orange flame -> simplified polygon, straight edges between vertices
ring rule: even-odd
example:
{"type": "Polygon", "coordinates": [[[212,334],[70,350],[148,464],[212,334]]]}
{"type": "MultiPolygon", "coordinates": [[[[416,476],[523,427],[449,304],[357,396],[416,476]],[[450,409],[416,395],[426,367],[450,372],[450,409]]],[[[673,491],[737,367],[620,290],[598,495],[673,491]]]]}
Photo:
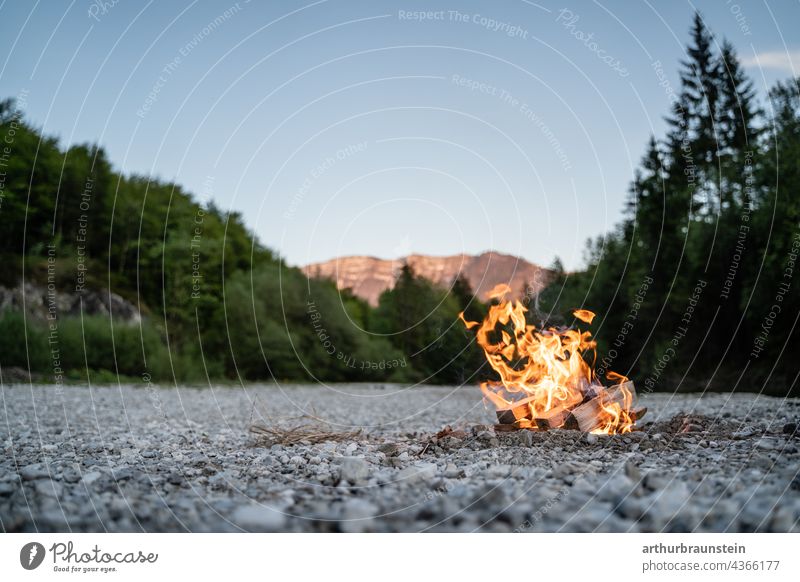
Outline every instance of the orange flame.
{"type": "MultiPolygon", "coordinates": [[[[603,412],[600,418],[600,425],[591,431],[594,434],[604,434],[627,433],[632,431],[635,421],[630,413],[633,398],[631,393],[627,388],[621,387],[624,397],[622,406],[617,402],[604,402],[604,397],[601,395],[601,408],[603,412]]],[[[624,377],[612,372],[615,376],[624,377]]]]}
{"type": "MultiPolygon", "coordinates": [[[[500,284],[489,293],[489,298],[501,300],[497,304],[491,305],[483,322],[467,321],[461,313],[460,317],[468,329],[477,327],[476,340],[493,370],[499,375],[500,381],[481,382],[481,389],[485,397],[499,409],[506,409],[526,403],[534,419],[548,412],[558,409],[571,409],[581,404],[588,397],[604,398],[605,390],[584,358],[585,353],[595,354],[596,343],[591,337],[591,333],[569,328],[550,328],[537,330],[535,326],[527,323],[525,315],[527,310],[520,301],[511,302],[503,299],[511,290],[508,285],[500,284]]],[[[626,396],[623,404],[600,401],[600,415],[598,427],[592,431],[606,434],[631,431],[633,420],[629,413],[632,402],[632,394],[625,389],[626,396]]],[[[590,324],[595,315],[591,311],[580,309],[572,313],[580,320],[590,324]]],[[[627,381],[623,376],[611,372],[606,376],[617,384],[627,381]]]]}

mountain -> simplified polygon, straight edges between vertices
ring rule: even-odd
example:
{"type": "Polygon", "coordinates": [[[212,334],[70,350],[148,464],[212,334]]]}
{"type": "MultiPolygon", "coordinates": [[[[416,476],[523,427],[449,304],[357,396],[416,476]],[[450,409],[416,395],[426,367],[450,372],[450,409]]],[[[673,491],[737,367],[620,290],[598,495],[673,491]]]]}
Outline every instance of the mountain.
{"type": "Polygon", "coordinates": [[[487,299],[488,292],[498,283],[506,283],[512,288],[512,296],[518,298],[524,296],[526,286],[530,283],[535,292],[540,291],[550,279],[551,271],[518,257],[494,252],[485,252],[479,255],[459,255],[440,257],[413,254],[399,259],[389,260],[366,256],[347,256],[307,265],[301,269],[309,277],[335,280],[339,289],[350,288],[354,294],[375,307],[382,292],[394,286],[396,276],[403,265],[408,263],[415,273],[428,279],[439,286],[448,287],[460,273],[464,275],[476,296],[483,300],[487,299]]]}

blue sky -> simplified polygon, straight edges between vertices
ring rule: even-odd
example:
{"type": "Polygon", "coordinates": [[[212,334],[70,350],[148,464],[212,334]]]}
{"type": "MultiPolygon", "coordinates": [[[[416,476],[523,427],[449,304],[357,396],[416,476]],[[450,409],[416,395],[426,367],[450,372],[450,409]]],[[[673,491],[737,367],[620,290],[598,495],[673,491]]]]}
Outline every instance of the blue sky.
{"type": "Polygon", "coordinates": [[[548,265],[557,254],[570,269],[581,266],[585,239],[606,232],[619,220],[629,182],[650,133],[662,136],[669,98],[664,86],[678,87],[677,72],[694,10],[699,9],[719,41],[725,36],[735,45],[762,96],[771,84],[800,71],[800,2],[699,2],[406,2],[321,0],[314,2],[135,2],[126,0],[47,2],[7,1],[0,4],[0,96],[24,95],[27,118],[63,143],[100,142],[118,170],[175,180],[203,199],[210,196],[223,208],[240,211],[259,238],[295,265],[353,253],[392,258],[413,252],[438,255],[499,250],[548,265]],[[661,62],[666,80],[658,78],[655,62],[661,62]]]}

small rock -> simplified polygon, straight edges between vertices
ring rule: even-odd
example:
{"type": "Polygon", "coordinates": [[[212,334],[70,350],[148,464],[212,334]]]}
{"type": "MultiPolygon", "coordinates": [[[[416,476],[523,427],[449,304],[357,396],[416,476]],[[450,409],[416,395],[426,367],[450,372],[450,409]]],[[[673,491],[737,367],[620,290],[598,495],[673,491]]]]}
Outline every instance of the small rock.
{"type": "Polygon", "coordinates": [[[493,465],[488,469],[487,473],[490,478],[504,478],[508,477],[511,473],[511,467],[508,465],[501,464],[497,465],[493,465]]]}
{"type": "Polygon", "coordinates": [[[598,439],[597,435],[590,433],[586,433],[583,437],[583,441],[587,444],[592,445],[596,443],[597,443],[598,439]]]}
{"type": "Polygon", "coordinates": [[[641,480],[641,473],[638,467],[632,461],[626,461],[624,468],[624,472],[626,476],[630,479],[635,482],[641,480]]]}
{"type": "Polygon", "coordinates": [[[270,532],[279,531],[283,526],[285,522],[285,516],[280,512],[271,508],[259,505],[249,505],[247,506],[241,506],[235,509],[231,517],[232,521],[241,528],[250,531],[270,532]]]}
{"type": "Polygon", "coordinates": [[[41,495],[48,497],[59,498],[62,493],[62,485],[54,481],[47,479],[40,479],[35,482],[35,491],[41,495]]]}
{"type": "Polygon", "coordinates": [[[345,449],[345,455],[351,455],[356,451],[358,447],[357,443],[349,443],[345,449]]]}
{"type": "Polygon", "coordinates": [[[462,439],[452,436],[448,436],[450,437],[445,438],[443,444],[450,448],[458,448],[461,443],[462,443],[462,439]]]}
{"type": "Polygon", "coordinates": [[[577,461],[567,460],[559,463],[554,467],[552,472],[554,477],[562,477],[571,476],[583,472],[585,468],[583,464],[577,461]]]}
{"type": "Polygon", "coordinates": [[[399,472],[397,476],[397,481],[409,484],[430,480],[434,478],[437,472],[437,468],[435,464],[431,463],[421,463],[407,467],[399,472]]]}
{"type": "Polygon", "coordinates": [[[178,472],[171,472],[167,478],[167,482],[173,485],[177,486],[183,484],[185,480],[182,474],[178,472]]]}
{"type": "Polygon", "coordinates": [[[645,487],[652,490],[658,490],[666,487],[673,481],[673,476],[666,472],[654,470],[645,474],[643,482],[645,487]]]}
{"type": "Polygon", "coordinates": [[[735,439],[742,439],[747,438],[757,433],[753,428],[746,428],[733,432],[731,436],[735,439]]]}
{"type": "Polygon", "coordinates": [[[481,430],[483,431],[478,432],[476,436],[479,440],[488,441],[489,441],[495,438],[495,435],[493,431],[485,430],[481,430]]]}
{"type": "Polygon", "coordinates": [[[781,447],[781,445],[773,439],[762,437],[755,444],[756,447],[762,450],[774,450],[781,447]]]}
{"type": "Polygon", "coordinates": [[[797,436],[797,432],[798,426],[796,422],[791,422],[783,425],[783,433],[793,437],[797,436]]]}
{"type": "Polygon", "coordinates": [[[364,458],[358,457],[343,457],[340,461],[340,479],[348,482],[353,485],[357,485],[367,480],[370,473],[370,467],[368,463],[364,458]]]}
{"type": "Polygon", "coordinates": [[[64,471],[60,479],[66,483],[78,483],[81,479],[81,474],[77,470],[73,469],[68,469],[64,471]]]}
{"type": "Polygon", "coordinates": [[[23,480],[29,480],[46,479],[50,478],[50,473],[45,465],[41,463],[36,463],[34,464],[25,466],[20,469],[19,473],[23,480]]]}
{"type": "Polygon", "coordinates": [[[684,425],[680,431],[681,434],[701,432],[704,430],[702,426],[698,424],[693,423],[689,423],[684,425]]]}
{"type": "Polygon", "coordinates": [[[383,453],[387,456],[394,456],[398,454],[399,448],[397,444],[393,443],[386,443],[379,446],[377,450],[383,453]]]}
{"type": "Polygon", "coordinates": [[[123,467],[118,469],[113,469],[112,474],[114,480],[119,481],[123,481],[131,479],[135,476],[135,472],[132,468],[128,467],[123,467]]]}
{"type": "Polygon", "coordinates": [[[86,485],[91,485],[95,482],[102,477],[102,473],[95,471],[91,471],[84,474],[82,478],[82,482],[86,485]]]}
{"type": "Polygon", "coordinates": [[[448,463],[445,468],[444,473],[445,478],[458,478],[463,475],[462,470],[457,467],[454,463],[448,463]]]}

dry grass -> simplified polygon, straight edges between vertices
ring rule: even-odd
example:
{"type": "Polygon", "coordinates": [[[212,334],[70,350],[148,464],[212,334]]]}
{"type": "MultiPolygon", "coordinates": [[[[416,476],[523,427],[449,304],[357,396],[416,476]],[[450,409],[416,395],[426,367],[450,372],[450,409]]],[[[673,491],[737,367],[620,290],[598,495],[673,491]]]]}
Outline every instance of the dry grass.
{"type": "Polygon", "coordinates": [[[323,429],[322,427],[306,424],[289,427],[277,426],[267,426],[254,424],[250,427],[250,431],[258,436],[259,442],[270,446],[276,444],[286,445],[303,444],[308,445],[331,441],[337,442],[354,439],[361,434],[360,430],[345,432],[335,432],[323,429]]]}
{"type": "Polygon", "coordinates": [[[260,410],[260,416],[266,420],[268,424],[253,423],[258,398],[253,399],[253,406],[250,419],[250,432],[254,434],[259,445],[271,446],[276,444],[285,445],[303,444],[308,445],[331,441],[338,442],[354,439],[361,434],[361,430],[349,431],[334,431],[327,427],[327,423],[318,416],[312,405],[310,414],[276,419],[265,409],[260,410]]]}

